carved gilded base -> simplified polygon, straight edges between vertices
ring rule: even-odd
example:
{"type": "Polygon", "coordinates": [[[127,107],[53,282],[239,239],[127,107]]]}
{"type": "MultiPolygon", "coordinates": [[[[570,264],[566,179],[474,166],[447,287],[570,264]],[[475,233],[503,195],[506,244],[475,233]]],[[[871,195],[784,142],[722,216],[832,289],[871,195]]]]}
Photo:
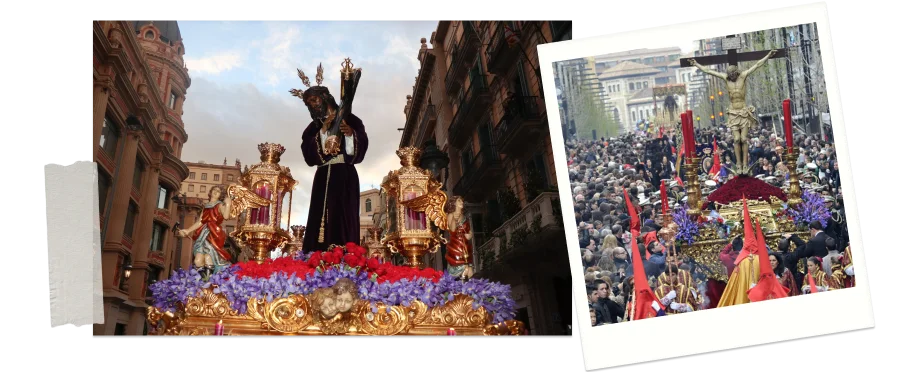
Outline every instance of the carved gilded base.
{"type": "Polygon", "coordinates": [[[525,333],[525,326],[522,322],[513,320],[491,325],[491,315],[482,307],[472,309],[473,299],[466,295],[457,295],[443,306],[431,308],[417,300],[407,307],[377,304],[378,312],[373,314],[367,301],[357,300],[349,312],[338,314],[330,319],[323,319],[322,315],[310,305],[308,296],[294,295],[269,302],[253,299],[248,301],[246,314],[241,314],[232,309],[224,296],[205,289],[201,297],[191,298],[185,306],[179,306],[176,312],[164,312],[154,307],[148,307],[147,314],[151,335],[211,335],[214,331],[215,324],[222,320],[225,335],[445,335],[450,328],[454,329],[457,335],[521,335],[525,333]]]}
{"type": "MultiPolygon", "coordinates": [[[[694,270],[698,273],[704,274],[708,278],[723,281],[729,280],[727,270],[720,260],[720,253],[731,241],[735,237],[743,234],[743,203],[739,201],[720,207],[718,211],[721,217],[727,221],[737,221],[737,225],[731,229],[729,239],[721,239],[718,233],[712,226],[703,225],[699,231],[698,236],[693,244],[683,244],[681,248],[685,257],[693,258],[697,264],[694,270]]],[[[771,197],[771,201],[747,200],[748,209],[752,218],[760,223],[764,231],[765,240],[775,252],[778,240],[785,234],[792,234],[804,239],[809,239],[809,232],[798,228],[789,218],[778,216],[783,204],[777,197],[771,197]]],[[[709,212],[705,212],[705,216],[709,217],[709,212]]],[[[793,244],[790,251],[796,248],[793,244]]]]}

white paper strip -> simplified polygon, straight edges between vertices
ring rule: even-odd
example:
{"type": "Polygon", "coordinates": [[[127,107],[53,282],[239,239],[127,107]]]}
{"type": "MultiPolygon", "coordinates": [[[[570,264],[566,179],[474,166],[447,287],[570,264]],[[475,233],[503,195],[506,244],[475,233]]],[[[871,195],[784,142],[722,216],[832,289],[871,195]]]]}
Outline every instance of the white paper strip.
{"type": "Polygon", "coordinates": [[[51,316],[52,327],[68,324],[79,326],[91,324],[104,324],[103,306],[99,214],[98,207],[97,168],[94,162],[81,161],[69,166],[51,164],[45,165],[47,226],[51,316]]]}

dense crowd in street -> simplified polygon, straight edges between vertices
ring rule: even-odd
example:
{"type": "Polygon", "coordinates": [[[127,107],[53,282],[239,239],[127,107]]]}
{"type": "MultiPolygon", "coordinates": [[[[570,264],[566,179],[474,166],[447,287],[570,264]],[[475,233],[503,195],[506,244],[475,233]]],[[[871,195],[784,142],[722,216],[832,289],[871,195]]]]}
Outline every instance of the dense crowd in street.
{"type": "MultiPolygon", "coordinates": [[[[634,238],[650,285],[669,314],[715,308],[726,284],[706,277],[693,268],[698,263],[670,248],[673,244],[656,236],[662,225],[660,189],[663,180],[668,189],[670,208],[685,208],[684,172],[679,169],[680,142],[673,130],[664,129],[660,138],[656,134],[638,131],[613,138],[587,139],[572,137],[565,143],[580,247],[593,325],[609,324],[628,320],[628,306],[634,286],[631,243],[634,238]],[[631,234],[631,218],[624,200],[625,189],[635,206],[641,227],[638,237],[631,234]]],[[[777,277],[791,296],[852,286],[851,253],[843,203],[842,187],[832,133],[822,135],[795,134],[794,145],[798,153],[797,168],[801,188],[822,197],[831,215],[826,223],[809,223],[810,239],[804,241],[796,235],[785,234],[780,241],[768,241],[769,258],[777,277]]],[[[787,188],[790,179],[784,158],[785,140],[767,127],[753,129],[749,140],[751,175],[776,187],[787,188]]],[[[718,175],[704,175],[701,181],[703,197],[734,177],[731,147],[732,135],[723,127],[697,129],[696,144],[711,147],[716,145],[722,170],[718,175]]],[[[735,267],[733,262],[743,245],[742,237],[735,237],[719,255],[730,276],[735,267]]]]}

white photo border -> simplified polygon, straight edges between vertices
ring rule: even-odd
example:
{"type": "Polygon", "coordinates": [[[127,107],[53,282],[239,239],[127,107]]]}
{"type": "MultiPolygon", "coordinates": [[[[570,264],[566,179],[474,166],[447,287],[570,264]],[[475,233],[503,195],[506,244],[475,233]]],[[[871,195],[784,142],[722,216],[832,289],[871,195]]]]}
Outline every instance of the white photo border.
{"type": "Polygon", "coordinates": [[[841,160],[840,168],[848,229],[851,238],[856,287],[834,291],[763,302],[595,327],[590,326],[583,269],[578,260],[578,238],[573,228],[576,224],[573,213],[563,213],[572,277],[574,298],[586,370],[596,369],[788,340],[873,327],[874,321],[857,209],[852,169],[848,150],[829,23],[825,3],[817,3],[793,7],[582,39],[539,45],[539,58],[544,86],[544,91],[562,210],[573,211],[573,203],[556,91],[553,66],[554,62],[643,48],[667,47],[670,34],[677,40],[685,38],[692,40],[805,24],[816,23],[827,91],[837,157],[841,160]],[[692,342],[677,342],[675,348],[651,347],[656,339],[650,335],[687,335],[692,342]]]}

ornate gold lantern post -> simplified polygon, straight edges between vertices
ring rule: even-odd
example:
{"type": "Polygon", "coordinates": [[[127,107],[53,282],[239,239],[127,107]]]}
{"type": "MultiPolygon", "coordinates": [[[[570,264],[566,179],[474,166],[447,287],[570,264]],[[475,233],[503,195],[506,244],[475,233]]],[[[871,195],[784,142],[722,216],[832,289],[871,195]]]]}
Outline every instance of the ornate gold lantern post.
{"type": "Polygon", "coordinates": [[[699,159],[698,157],[691,158],[689,163],[684,166],[686,182],[686,189],[688,209],[687,214],[691,216],[696,216],[702,214],[702,208],[701,204],[702,198],[698,174],[699,164],[699,159]]]}
{"type": "Polygon", "coordinates": [[[419,268],[424,266],[422,258],[426,253],[435,253],[443,241],[433,228],[431,220],[426,212],[406,207],[403,203],[440,189],[441,185],[433,176],[430,171],[418,167],[419,162],[422,151],[414,147],[405,147],[397,150],[396,154],[400,157],[402,167],[391,172],[381,186],[389,196],[391,202],[395,202],[393,210],[388,217],[391,221],[390,228],[382,242],[394,253],[398,253],[406,257],[408,266],[419,268]]]}
{"type": "Polygon", "coordinates": [[[789,173],[788,205],[793,208],[802,203],[801,194],[800,183],[797,172],[797,164],[798,154],[794,152],[790,148],[784,156],[789,173]]]}
{"type": "Polygon", "coordinates": [[[365,244],[365,248],[367,248],[367,258],[377,258],[381,263],[390,261],[391,255],[390,250],[382,241],[381,237],[382,229],[378,227],[369,227],[367,229],[368,235],[365,244]]]}
{"type": "Polygon", "coordinates": [[[261,156],[261,163],[251,166],[240,178],[242,185],[265,199],[269,200],[270,205],[249,210],[246,218],[238,229],[236,236],[254,251],[254,259],[259,263],[263,263],[268,257],[271,250],[292,240],[291,236],[286,231],[280,228],[282,204],[285,194],[290,192],[298,184],[292,177],[288,168],[279,165],[280,156],[284,153],[285,148],[279,144],[263,143],[258,146],[261,156]]]}
{"type": "Polygon", "coordinates": [[[284,252],[292,255],[302,250],[303,246],[303,237],[305,230],[305,225],[291,225],[290,229],[292,233],[291,241],[285,244],[284,252]]]}

